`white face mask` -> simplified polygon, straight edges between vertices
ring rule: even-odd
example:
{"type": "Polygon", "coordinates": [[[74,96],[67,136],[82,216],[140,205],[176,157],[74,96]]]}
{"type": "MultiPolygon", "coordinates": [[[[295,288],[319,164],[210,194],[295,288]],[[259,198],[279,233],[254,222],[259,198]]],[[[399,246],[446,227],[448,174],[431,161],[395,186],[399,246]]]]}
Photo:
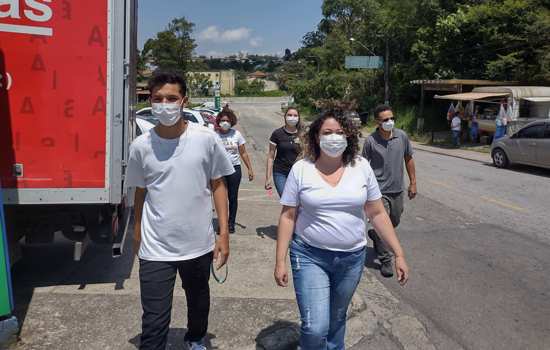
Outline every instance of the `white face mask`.
{"type": "Polygon", "coordinates": [[[345,135],[335,134],[331,134],[327,135],[322,135],[320,138],[320,147],[323,152],[330,157],[335,158],[341,156],[344,152],[348,145],[345,135]]]}
{"type": "Polygon", "coordinates": [[[219,122],[221,123],[219,124],[221,128],[225,131],[226,131],[230,130],[232,126],[230,125],[232,124],[226,121],[221,121],[223,122],[219,122]]]}
{"type": "Polygon", "coordinates": [[[152,113],[154,117],[158,118],[160,123],[165,126],[169,127],[174,125],[178,122],[181,117],[181,104],[177,103],[152,103],[152,113]]]}
{"type": "Polygon", "coordinates": [[[297,116],[286,116],[285,121],[286,119],[286,123],[290,126],[296,126],[299,122],[299,117],[297,116]]]}
{"type": "Polygon", "coordinates": [[[382,129],[389,132],[393,130],[395,122],[393,120],[389,120],[387,121],[382,123],[382,129]]]}

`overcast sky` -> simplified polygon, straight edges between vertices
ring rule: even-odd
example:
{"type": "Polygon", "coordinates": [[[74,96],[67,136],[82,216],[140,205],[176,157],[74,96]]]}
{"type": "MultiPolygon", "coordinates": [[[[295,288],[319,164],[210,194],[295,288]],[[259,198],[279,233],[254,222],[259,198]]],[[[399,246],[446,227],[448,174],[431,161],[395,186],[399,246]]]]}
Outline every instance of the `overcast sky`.
{"type": "Polygon", "coordinates": [[[138,44],[140,49],[148,38],[154,37],[157,32],[164,30],[171,19],[183,16],[189,21],[195,23],[194,35],[197,45],[196,54],[211,56],[216,56],[232,54],[242,51],[261,54],[282,54],[287,47],[293,51],[297,49],[304,34],[315,29],[321,18],[321,8],[322,0],[171,0],[139,0],[139,19],[138,44]]]}

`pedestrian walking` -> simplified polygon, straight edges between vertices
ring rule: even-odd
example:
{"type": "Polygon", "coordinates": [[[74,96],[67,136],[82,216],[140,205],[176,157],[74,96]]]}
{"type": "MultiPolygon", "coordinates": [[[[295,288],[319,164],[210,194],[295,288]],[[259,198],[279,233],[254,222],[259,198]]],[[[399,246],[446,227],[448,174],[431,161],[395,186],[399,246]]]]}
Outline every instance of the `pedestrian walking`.
{"type": "Polygon", "coordinates": [[[451,129],[452,133],[453,145],[456,147],[460,147],[460,142],[462,125],[462,120],[458,111],[457,113],[456,111],[455,115],[451,121],[451,129]]]}
{"type": "Polygon", "coordinates": [[[279,286],[287,287],[289,275],[286,263],[287,251],[290,245],[290,258],[295,291],[301,317],[300,346],[302,350],[344,349],[344,343],[347,309],[361,277],[364,266],[366,251],[365,222],[367,217],[396,255],[396,267],[399,283],[406,284],[408,277],[408,269],[402,249],[381,200],[381,196],[375,176],[368,162],[359,155],[359,132],[350,119],[334,112],[327,112],[312,123],[305,137],[304,158],[295,163],[288,177],[281,201],[283,208],[279,220],[274,277],[279,286]]]}
{"type": "MultiPolygon", "coordinates": [[[[409,199],[413,199],[417,196],[416,176],[412,145],[406,133],[402,130],[395,127],[395,119],[391,106],[381,105],[374,110],[375,117],[378,127],[365,141],[363,149],[363,156],[369,161],[377,180],[382,196],[382,201],[394,228],[399,225],[404,205],[404,186],[403,182],[405,165],[410,182],[407,190],[409,199]]],[[[393,277],[392,255],[387,246],[381,238],[379,230],[375,227],[367,232],[373,241],[374,247],[381,265],[380,270],[384,277],[393,277]]]]}
{"type": "Polygon", "coordinates": [[[204,342],[207,331],[210,303],[209,277],[213,259],[218,268],[226,264],[229,254],[229,238],[227,222],[227,192],[223,177],[234,173],[234,168],[215,132],[184,120],[181,111],[187,102],[185,81],[180,75],[169,73],[157,73],[149,80],[153,115],[159,119],[159,124],[133,141],[130,147],[126,181],[128,186],[136,188],[134,205],[135,211],[134,250],[138,250],[141,300],[143,311],[140,350],[165,349],[171,317],[172,301],[176,273],[179,273],[186,296],[188,312],[187,332],[184,339],[189,349],[196,350],[206,349],[204,342]],[[212,221],[212,197],[220,223],[220,233],[216,242],[212,221]]]}
{"type": "Polygon", "coordinates": [[[235,233],[235,225],[238,208],[238,193],[242,177],[241,164],[241,158],[247,167],[249,181],[253,181],[254,177],[254,173],[249,156],[246,150],[246,140],[239,131],[233,128],[237,123],[237,118],[234,112],[226,105],[217,116],[216,121],[218,126],[217,131],[219,137],[233,164],[235,172],[225,177],[228,194],[229,206],[229,233],[235,233]]]}
{"type": "Polygon", "coordinates": [[[269,149],[267,159],[265,186],[265,190],[272,190],[272,180],[279,195],[282,195],[287,178],[290,171],[301,151],[300,142],[300,133],[301,127],[299,111],[293,107],[289,107],[284,114],[284,126],[273,131],[269,141],[269,149]]]}
{"type": "Polygon", "coordinates": [[[479,133],[478,110],[477,106],[476,109],[474,113],[471,117],[470,126],[470,138],[473,143],[478,143],[479,133]]]}

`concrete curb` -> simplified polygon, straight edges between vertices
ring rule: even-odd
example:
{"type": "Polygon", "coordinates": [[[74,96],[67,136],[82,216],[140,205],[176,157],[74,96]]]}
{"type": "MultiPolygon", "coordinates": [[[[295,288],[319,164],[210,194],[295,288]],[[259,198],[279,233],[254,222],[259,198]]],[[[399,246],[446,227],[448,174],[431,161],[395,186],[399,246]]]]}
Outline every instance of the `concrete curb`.
{"type": "Polygon", "coordinates": [[[434,147],[423,145],[412,141],[414,149],[430,153],[448,156],[461,159],[467,160],[474,161],[486,164],[491,164],[492,162],[491,157],[488,155],[485,156],[484,154],[471,151],[459,150],[462,154],[454,153],[453,150],[445,150],[434,147]],[[466,152],[470,152],[475,154],[464,154],[466,152]]]}

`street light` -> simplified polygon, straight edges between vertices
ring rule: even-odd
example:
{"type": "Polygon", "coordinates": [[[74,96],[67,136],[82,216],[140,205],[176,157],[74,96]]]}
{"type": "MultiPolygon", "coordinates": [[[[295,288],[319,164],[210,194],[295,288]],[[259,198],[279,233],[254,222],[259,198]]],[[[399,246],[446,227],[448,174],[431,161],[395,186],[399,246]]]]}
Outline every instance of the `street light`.
{"type": "MultiPolygon", "coordinates": [[[[387,37],[386,38],[385,43],[386,53],[385,51],[384,68],[384,94],[385,104],[389,104],[389,41],[387,37]]],[[[359,43],[362,47],[366,49],[371,55],[376,56],[377,56],[374,52],[361,42],[354,38],[355,37],[350,37],[349,39],[352,43],[355,42],[359,43]]]]}
{"type": "Polygon", "coordinates": [[[361,42],[357,40],[353,37],[351,37],[348,39],[352,42],[356,42],[358,43],[370,53],[371,55],[376,56],[376,54],[374,52],[361,42]]]}

